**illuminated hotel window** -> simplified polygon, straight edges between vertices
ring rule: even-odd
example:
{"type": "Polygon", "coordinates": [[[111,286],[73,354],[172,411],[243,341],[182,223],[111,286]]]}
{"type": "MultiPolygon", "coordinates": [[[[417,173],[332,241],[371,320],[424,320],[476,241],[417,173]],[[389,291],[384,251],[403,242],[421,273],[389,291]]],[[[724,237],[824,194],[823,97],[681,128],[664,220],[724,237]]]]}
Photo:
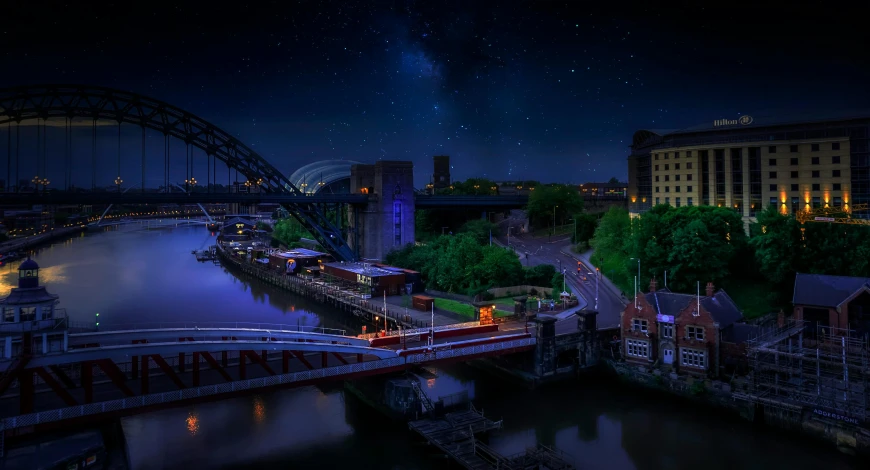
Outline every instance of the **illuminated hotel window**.
{"type": "Polygon", "coordinates": [[[833,186],[833,190],[836,191],[840,191],[841,189],[841,183],[834,183],[833,186]]]}

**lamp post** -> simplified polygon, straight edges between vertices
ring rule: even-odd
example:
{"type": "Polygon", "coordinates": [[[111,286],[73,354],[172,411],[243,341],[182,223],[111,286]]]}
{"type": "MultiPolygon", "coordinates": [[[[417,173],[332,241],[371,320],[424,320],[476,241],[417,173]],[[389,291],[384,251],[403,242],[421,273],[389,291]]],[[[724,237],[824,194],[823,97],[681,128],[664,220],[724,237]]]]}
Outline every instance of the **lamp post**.
{"type": "Polygon", "coordinates": [[[189,193],[193,187],[197,184],[195,177],[191,177],[190,179],[185,179],[186,191],[189,193]]]}
{"type": "Polygon", "coordinates": [[[637,295],[640,289],[641,277],[640,275],[641,271],[641,262],[640,258],[630,258],[630,260],[636,260],[637,262],[638,269],[637,278],[637,282],[635,295],[637,295]]]}
{"type": "Polygon", "coordinates": [[[120,193],[121,191],[121,185],[123,182],[123,181],[119,175],[114,181],[114,183],[117,187],[118,192],[120,193]]]}
{"type": "Polygon", "coordinates": [[[38,192],[40,184],[42,187],[42,191],[45,192],[46,188],[46,186],[51,183],[50,182],[47,178],[40,178],[39,176],[35,176],[32,180],[32,181],[35,186],[35,191],[38,192]]]}

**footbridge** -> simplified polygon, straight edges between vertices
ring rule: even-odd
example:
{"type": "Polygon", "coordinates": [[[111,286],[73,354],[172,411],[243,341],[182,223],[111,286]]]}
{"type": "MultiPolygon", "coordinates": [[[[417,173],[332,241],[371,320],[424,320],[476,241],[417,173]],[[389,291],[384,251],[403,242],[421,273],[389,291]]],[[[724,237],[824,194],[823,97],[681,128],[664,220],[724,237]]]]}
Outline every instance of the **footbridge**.
{"type": "Polygon", "coordinates": [[[469,325],[461,327],[442,327],[417,330],[381,338],[349,336],[338,330],[307,330],[290,326],[244,327],[172,327],[67,333],[55,352],[49,346],[43,355],[22,349],[12,357],[4,357],[0,365],[6,372],[0,383],[0,422],[4,436],[8,437],[65,426],[78,421],[96,420],[132,414],[196,401],[213,400],[267,388],[293,387],[401,371],[413,366],[529,351],[535,348],[536,336],[522,329],[499,330],[500,325],[469,325]]]}

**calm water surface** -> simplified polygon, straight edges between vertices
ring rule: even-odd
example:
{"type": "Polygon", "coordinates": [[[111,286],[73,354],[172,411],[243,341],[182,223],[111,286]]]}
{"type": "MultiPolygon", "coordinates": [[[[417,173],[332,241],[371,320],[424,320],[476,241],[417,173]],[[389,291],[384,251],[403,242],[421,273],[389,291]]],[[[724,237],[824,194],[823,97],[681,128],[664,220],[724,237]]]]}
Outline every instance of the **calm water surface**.
{"type": "MultiPolygon", "coordinates": [[[[504,429],[491,436],[490,445],[507,456],[539,443],[554,445],[572,456],[578,469],[634,470],[805,469],[841,470],[870,467],[844,457],[831,448],[793,436],[783,436],[675,400],[607,384],[569,383],[534,391],[485,375],[462,364],[443,369],[429,369],[437,378],[421,381],[432,398],[466,390],[487,416],[504,420],[504,429]]],[[[197,468],[316,468],[431,469],[448,467],[450,462],[436,456],[431,449],[419,443],[404,425],[391,423],[335,386],[326,389],[312,387],[281,391],[129,417],[123,423],[134,470],[197,468]]],[[[361,324],[335,310],[246,279],[239,279],[219,266],[196,262],[190,250],[203,248],[215,240],[201,227],[146,229],[144,224],[135,224],[101,233],[89,233],[40,249],[34,257],[40,265],[42,280],[76,321],[92,321],[99,312],[101,325],[166,322],[245,322],[299,324],[359,331],[361,324]]],[[[0,294],[4,295],[16,281],[15,265],[0,268],[0,294]]]]}

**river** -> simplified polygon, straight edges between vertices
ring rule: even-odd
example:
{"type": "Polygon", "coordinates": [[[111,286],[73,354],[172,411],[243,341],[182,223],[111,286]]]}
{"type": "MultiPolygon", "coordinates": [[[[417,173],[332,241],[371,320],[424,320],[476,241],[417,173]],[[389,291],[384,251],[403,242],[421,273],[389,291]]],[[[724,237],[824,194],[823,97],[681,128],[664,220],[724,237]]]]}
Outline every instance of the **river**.
{"type": "MultiPolygon", "coordinates": [[[[585,381],[566,383],[531,391],[460,364],[441,369],[429,368],[436,378],[423,381],[424,388],[433,399],[465,389],[488,417],[504,420],[504,428],[490,437],[491,446],[507,456],[539,443],[553,445],[571,456],[578,469],[636,470],[811,469],[841,470],[864,467],[827,446],[792,435],[784,435],[681,401],[614,384],[585,381]]],[[[103,233],[84,233],[39,249],[33,256],[40,265],[41,282],[60,299],[73,321],[95,321],[98,312],[101,325],[142,324],[169,322],[245,322],[305,325],[359,331],[361,324],[334,309],[246,279],[240,279],[218,265],[196,262],[190,250],[203,248],[215,240],[201,227],[157,227],[157,222],[144,222],[106,229],[103,233]]],[[[314,468],[431,469],[448,467],[448,462],[434,455],[432,449],[420,444],[404,425],[391,423],[337,387],[291,389],[144,414],[122,420],[133,470],[211,468],[314,468]]],[[[17,263],[0,268],[0,296],[17,282],[17,263]]]]}

